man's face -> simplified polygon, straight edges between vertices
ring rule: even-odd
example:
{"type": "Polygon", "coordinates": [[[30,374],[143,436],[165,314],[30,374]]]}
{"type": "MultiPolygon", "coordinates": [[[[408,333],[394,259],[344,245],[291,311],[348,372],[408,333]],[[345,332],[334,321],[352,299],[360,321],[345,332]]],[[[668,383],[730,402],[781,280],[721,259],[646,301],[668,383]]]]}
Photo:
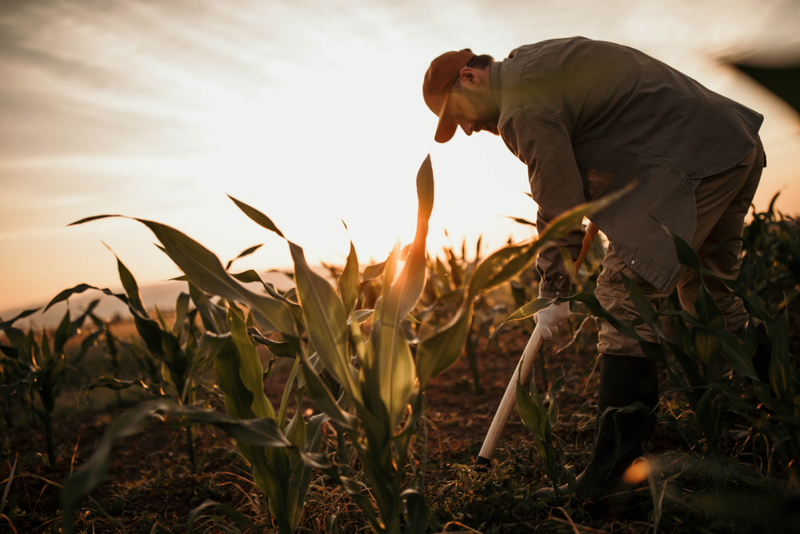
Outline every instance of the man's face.
{"type": "Polygon", "coordinates": [[[451,90],[448,100],[446,116],[450,121],[458,125],[469,137],[473,132],[486,131],[499,135],[498,125],[499,111],[489,89],[485,88],[462,87],[451,90]]]}

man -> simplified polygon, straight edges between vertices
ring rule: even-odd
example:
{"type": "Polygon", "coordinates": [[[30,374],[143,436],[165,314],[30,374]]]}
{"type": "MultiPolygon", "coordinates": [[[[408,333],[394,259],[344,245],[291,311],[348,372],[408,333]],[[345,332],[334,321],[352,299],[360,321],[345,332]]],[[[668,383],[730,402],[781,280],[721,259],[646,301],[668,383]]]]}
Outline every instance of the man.
{"type": "MultiPolygon", "coordinates": [[[[623,286],[622,273],[636,283],[656,307],[677,287],[683,307],[693,312],[699,281],[680,267],[671,239],[662,228],[662,224],[691,244],[705,267],[728,279],[736,279],[741,261],[741,242],[730,238],[741,237],[745,217],[758,185],[765,158],[758,132],[763,116],[706,88],[694,80],[637,50],[611,43],[578,37],[546,41],[516,49],[502,62],[464,50],[444,54],[433,61],[422,84],[425,103],[440,118],[434,140],[446,143],[460,126],[467,135],[484,130],[500,136],[512,152],[527,165],[532,196],[538,205],[537,226],[540,231],[558,214],[636,181],[638,185],[619,201],[591,218],[609,239],[609,245],[595,294],[604,308],[620,319],[633,319],[637,314],[623,286]]],[[[623,471],[640,453],[640,446],[654,428],[654,409],[658,403],[658,382],[655,363],[645,357],[637,342],[620,334],[606,321],[598,320],[598,349],[602,362],[597,413],[641,402],[650,412],[617,413],[616,427],[610,416],[597,426],[593,454],[585,471],[577,479],[576,497],[585,500],[601,497],[617,488],[623,471]]],[[[562,257],[565,249],[575,261],[585,232],[577,227],[570,235],[541,252],[536,263],[541,276],[540,298],[569,296],[571,282],[562,257]]],[[[706,280],[732,332],[748,323],[749,317],[741,301],[722,282],[706,280]]],[[[570,314],[568,303],[555,303],[534,316],[546,340],[570,314]]],[[[642,337],[657,342],[655,334],[643,325],[639,327],[642,337]]],[[[761,378],[766,376],[766,362],[753,360],[761,378]]],[[[553,489],[536,492],[540,496],[553,496],[553,489]]]]}

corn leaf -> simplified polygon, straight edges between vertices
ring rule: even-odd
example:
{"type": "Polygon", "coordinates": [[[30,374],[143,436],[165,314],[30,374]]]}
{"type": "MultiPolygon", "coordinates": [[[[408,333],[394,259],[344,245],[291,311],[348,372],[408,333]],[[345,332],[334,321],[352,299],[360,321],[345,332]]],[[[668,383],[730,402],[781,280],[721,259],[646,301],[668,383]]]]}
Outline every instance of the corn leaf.
{"type": "Polygon", "coordinates": [[[70,313],[67,309],[54,335],[54,353],[57,355],[61,354],[68,339],[71,335],[71,328],[70,313]]]}
{"type": "Polygon", "coordinates": [[[54,305],[67,299],[74,294],[79,294],[89,289],[94,289],[102,292],[107,295],[115,297],[122,301],[128,306],[128,298],[123,294],[116,294],[106,288],[102,289],[83,283],[68,289],[63,290],[50,301],[44,309],[45,312],[54,305]]]}
{"type": "Polygon", "coordinates": [[[259,244],[248,248],[243,251],[235,258],[227,263],[225,267],[226,270],[230,270],[231,267],[234,262],[239,259],[250,255],[259,249],[264,244],[259,244]]]}
{"type": "Polygon", "coordinates": [[[380,396],[389,415],[390,429],[398,424],[408,402],[408,397],[413,389],[416,372],[413,359],[401,323],[412,309],[421,295],[424,288],[426,271],[426,261],[425,252],[429,218],[433,208],[433,177],[429,155],[424,161],[418,173],[417,180],[418,206],[417,231],[407,259],[401,273],[385,293],[379,313],[376,313],[376,327],[379,335],[376,357],[379,361],[380,396]]]}
{"type": "MultiPolygon", "coordinates": [[[[239,389],[243,387],[252,394],[253,399],[248,411],[241,408],[237,408],[243,415],[236,415],[241,418],[260,417],[267,417],[276,420],[276,415],[273,406],[265,394],[262,380],[263,374],[263,367],[260,359],[248,335],[242,312],[232,305],[228,313],[228,318],[231,331],[231,340],[235,345],[238,356],[238,379],[235,387],[239,389]]],[[[223,387],[227,397],[228,391],[223,387]]]]}
{"type": "Polygon", "coordinates": [[[345,311],[349,315],[354,311],[359,295],[359,268],[357,254],[354,246],[351,240],[350,245],[350,249],[345,266],[339,279],[339,287],[345,311]]]}
{"type": "Polygon", "coordinates": [[[306,262],[302,248],[288,241],[295,268],[295,278],[306,327],[311,340],[326,368],[354,399],[360,398],[360,392],[353,382],[346,350],[347,334],[346,316],[343,304],[333,287],[322,277],[313,271],[306,262]]]}
{"type": "Polygon", "coordinates": [[[797,402],[794,394],[798,393],[792,391],[791,382],[795,375],[795,364],[788,351],[789,322],[788,317],[788,309],[784,308],[784,312],[775,324],[775,329],[771,332],[773,345],[773,356],[769,368],[770,382],[780,401],[789,406],[797,402]]]}
{"type": "Polygon", "coordinates": [[[625,288],[638,313],[649,327],[662,339],[667,339],[659,319],[658,313],[651,302],[639,287],[630,279],[624,273],[620,272],[621,277],[625,288]]]}
{"type": "MultiPolygon", "coordinates": [[[[134,219],[148,227],[156,236],[173,262],[183,271],[196,286],[204,291],[230,300],[244,303],[251,307],[259,316],[264,321],[274,329],[286,335],[296,335],[293,317],[285,303],[254,293],[237,282],[224,268],[218,257],[200,244],[174,228],[156,222],[143,219],[134,219]]],[[[109,216],[98,216],[71,223],[74,225],[109,216]]]]}
{"type": "Polygon", "coordinates": [[[266,215],[245,203],[240,201],[229,195],[228,196],[248,217],[261,226],[275,233],[281,237],[285,237],[284,235],[266,215]]]}
{"type": "Polygon", "coordinates": [[[448,369],[457,362],[461,354],[472,319],[472,306],[464,304],[451,322],[419,343],[416,353],[416,361],[417,373],[420,384],[420,390],[424,391],[430,379],[448,369]]]}
{"type": "Polygon", "coordinates": [[[0,331],[4,331],[7,328],[12,326],[14,322],[21,319],[29,316],[37,312],[41,308],[32,308],[34,309],[29,309],[22,312],[8,321],[0,321],[0,331]]]}

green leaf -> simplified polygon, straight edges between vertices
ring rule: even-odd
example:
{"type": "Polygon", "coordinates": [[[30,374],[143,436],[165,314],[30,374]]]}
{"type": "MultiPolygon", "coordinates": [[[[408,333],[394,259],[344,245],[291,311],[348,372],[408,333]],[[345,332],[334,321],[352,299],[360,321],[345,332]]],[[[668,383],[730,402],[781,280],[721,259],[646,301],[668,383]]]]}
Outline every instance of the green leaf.
{"type": "Polygon", "coordinates": [[[40,308],[32,308],[34,309],[29,309],[22,312],[13,318],[8,321],[0,321],[0,331],[3,331],[7,328],[12,326],[16,321],[29,316],[37,312],[40,308]]]}
{"type": "Polygon", "coordinates": [[[420,342],[416,352],[416,363],[417,373],[420,384],[420,391],[424,391],[428,384],[429,380],[453,366],[458,360],[462,353],[471,322],[472,316],[472,306],[464,304],[452,321],[420,342]]]}
{"type": "Polygon", "coordinates": [[[512,216],[504,216],[507,218],[511,219],[517,223],[519,224],[531,226],[535,228],[537,224],[526,219],[512,216]]]}
{"type": "Polygon", "coordinates": [[[358,260],[355,248],[351,240],[350,245],[350,249],[345,266],[339,279],[339,287],[345,311],[348,315],[353,312],[357,303],[359,294],[359,269],[358,260]]]}
{"type": "MultiPolygon", "coordinates": [[[[197,287],[208,293],[220,296],[229,300],[245,303],[253,309],[261,319],[272,328],[286,335],[296,335],[293,317],[285,303],[254,293],[237,282],[223,267],[218,257],[200,244],[174,228],[152,221],[141,219],[134,219],[148,227],[156,236],[173,262],[182,270],[197,287]]],[[[75,224],[104,217],[103,216],[82,220],[75,224]]]]}
{"type": "Polygon", "coordinates": [[[384,294],[381,305],[376,311],[373,339],[378,341],[376,355],[378,362],[381,398],[388,412],[390,429],[395,427],[400,421],[414,386],[415,374],[414,362],[401,323],[418,301],[424,288],[426,271],[426,241],[428,230],[428,222],[433,206],[433,177],[429,155],[424,161],[417,176],[418,207],[417,230],[408,257],[400,274],[384,294]]]}
{"type": "Polygon", "coordinates": [[[351,324],[353,321],[359,324],[366,321],[374,315],[374,309],[361,309],[353,312],[346,323],[351,324]]]}
{"type": "Polygon", "coordinates": [[[788,351],[789,329],[788,308],[784,308],[784,312],[776,323],[774,329],[771,333],[773,348],[773,356],[770,362],[769,368],[770,382],[780,401],[787,406],[791,406],[796,403],[796,392],[792,391],[791,382],[796,375],[794,362],[788,351]]]}
{"type": "Polygon", "coordinates": [[[675,247],[679,262],[700,275],[702,271],[702,266],[698,256],[688,243],[679,236],[667,228],[662,225],[667,232],[672,237],[675,247]]]}
{"type": "MultiPolygon", "coordinates": [[[[175,309],[175,316],[172,331],[172,335],[179,336],[183,324],[187,317],[189,308],[189,303],[191,298],[189,294],[181,292],[176,300],[175,309]]],[[[196,316],[192,316],[192,320],[190,320],[190,325],[195,318],[196,320],[196,316]]]]}
{"type": "Polygon", "coordinates": [[[308,334],[326,368],[354,399],[360,398],[360,393],[353,381],[346,352],[347,330],[346,317],[343,304],[336,292],[328,282],[309,267],[305,259],[302,248],[288,241],[295,268],[295,280],[308,334]]]}
{"type": "Polygon", "coordinates": [[[532,316],[539,311],[548,307],[556,301],[555,299],[538,298],[525,304],[511,314],[504,322],[505,323],[517,320],[525,319],[532,316]]]}
{"type": "Polygon", "coordinates": [[[240,201],[229,195],[228,196],[248,217],[261,226],[275,233],[281,237],[285,237],[284,235],[267,216],[258,210],[240,201]]]}
{"type": "MultiPolygon", "coordinates": [[[[284,429],[285,420],[291,393],[297,381],[297,377],[301,362],[299,358],[295,358],[293,365],[288,378],[285,384],[279,409],[277,419],[280,428],[284,429]]],[[[297,447],[298,445],[293,437],[291,431],[284,431],[297,447]]],[[[298,407],[302,406],[302,394],[297,403],[298,407]]],[[[295,417],[302,411],[298,408],[295,413],[295,417]]],[[[305,388],[300,387],[297,390],[302,392],[305,388]]]]}
{"type": "Polygon", "coordinates": [[[547,438],[545,427],[548,421],[544,406],[535,388],[529,393],[518,378],[516,385],[516,402],[519,414],[526,427],[533,435],[536,440],[545,443],[547,438]]]}
{"type": "Polygon", "coordinates": [[[229,329],[226,310],[211,302],[206,295],[193,284],[189,283],[190,296],[199,312],[204,327],[207,331],[218,335],[228,333],[229,329]]]}
{"type": "Polygon", "coordinates": [[[45,312],[54,305],[67,299],[75,294],[79,294],[89,289],[93,289],[98,290],[109,296],[113,296],[124,302],[128,306],[128,300],[126,296],[122,294],[116,294],[108,289],[102,289],[83,283],[84,284],[79,284],[71,288],[63,290],[51,300],[43,310],[45,312]]]}
{"type": "Polygon", "coordinates": [[[638,313],[649,327],[662,339],[666,339],[666,335],[660,322],[658,313],[651,302],[639,287],[630,279],[624,273],[620,272],[621,277],[625,288],[638,313]]]}
{"type": "Polygon", "coordinates": [[[239,259],[250,255],[260,248],[264,244],[259,244],[248,248],[243,251],[235,258],[227,263],[225,269],[229,270],[234,262],[239,259]]]}
{"type": "Polygon", "coordinates": [[[306,384],[308,394],[315,406],[329,417],[340,425],[345,428],[352,428],[355,423],[355,419],[341,408],[306,356],[301,355],[303,366],[303,377],[306,384]]]}
{"type": "Polygon", "coordinates": [[[55,333],[54,340],[54,354],[57,356],[63,353],[65,345],[71,334],[71,323],[69,310],[67,310],[55,333]]]}
{"type": "Polygon", "coordinates": [[[382,263],[366,266],[362,275],[362,281],[372,280],[379,277],[384,273],[386,266],[386,262],[380,262],[382,263]]]}
{"type": "MultiPolygon", "coordinates": [[[[238,379],[237,388],[244,387],[252,394],[253,400],[250,408],[254,417],[267,417],[275,420],[276,416],[273,406],[265,394],[262,378],[263,374],[263,367],[254,345],[249,337],[242,312],[232,305],[227,313],[231,331],[231,339],[235,346],[238,357],[238,379]]],[[[228,395],[228,390],[223,387],[223,391],[228,395]]]]}
{"type": "Polygon", "coordinates": [[[231,276],[240,282],[245,283],[254,283],[256,282],[264,284],[262,280],[256,271],[251,269],[238,273],[231,274],[231,276]]]}
{"type": "Polygon", "coordinates": [[[254,327],[248,327],[248,333],[252,338],[255,341],[267,347],[271,353],[278,357],[294,359],[297,355],[297,354],[294,344],[284,341],[275,341],[264,336],[254,327]]]}
{"type": "Polygon", "coordinates": [[[118,270],[121,282],[128,298],[128,305],[135,311],[140,313],[143,317],[147,317],[148,313],[142,300],[137,282],[132,274],[118,257],[117,258],[118,270]]]}

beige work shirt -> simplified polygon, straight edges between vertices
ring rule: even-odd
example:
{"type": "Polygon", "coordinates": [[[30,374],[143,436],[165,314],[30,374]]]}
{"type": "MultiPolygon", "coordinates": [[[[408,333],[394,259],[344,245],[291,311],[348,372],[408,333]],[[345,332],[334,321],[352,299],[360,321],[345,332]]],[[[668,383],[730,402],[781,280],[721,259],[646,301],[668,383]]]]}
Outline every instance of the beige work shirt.
{"type": "MultiPolygon", "coordinates": [[[[614,245],[618,256],[633,270],[656,287],[665,290],[679,269],[674,247],[662,224],[690,243],[696,222],[694,190],[699,180],[736,166],[753,148],[763,116],[708,89],[692,79],[641,52],[625,46],[578,37],[545,41],[515,49],[506,60],[492,64],[489,81],[500,112],[498,131],[509,149],[528,167],[531,194],[539,207],[537,224],[540,229],[562,212],[636,181],[638,186],[615,204],[590,218],[614,245]]],[[[536,264],[542,275],[540,297],[566,296],[571,286],[560,252],[554,247],[541,252],[536,264]]],[[[555,244],[567,250],[574,260],[580,251],[583,229],[576,229],[571,235],[555,244]]]]}

